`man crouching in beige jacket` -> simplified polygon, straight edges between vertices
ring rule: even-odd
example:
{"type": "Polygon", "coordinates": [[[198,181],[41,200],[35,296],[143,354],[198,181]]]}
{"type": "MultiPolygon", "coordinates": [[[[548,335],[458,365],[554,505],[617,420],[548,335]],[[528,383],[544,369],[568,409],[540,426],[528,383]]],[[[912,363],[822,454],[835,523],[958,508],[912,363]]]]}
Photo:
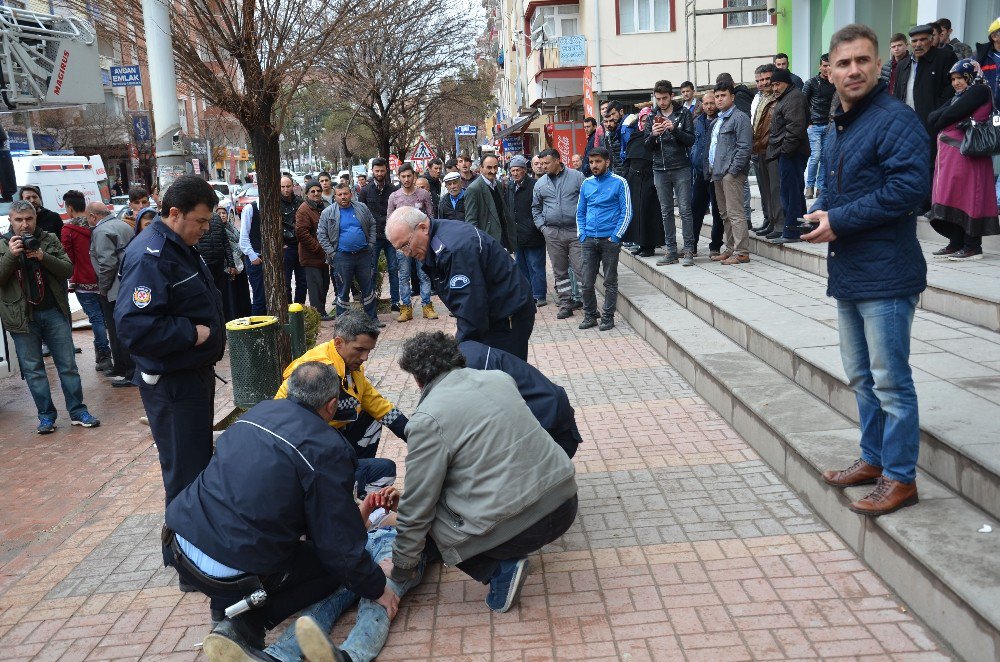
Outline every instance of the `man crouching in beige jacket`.
{"type": "Polygon", "coordinates": [[[527,555],[562,536],[576,519],[577,495],[573,463],[541,426],[521,397],[513,379],[503,372],[469,369],[453,335],[422,332],[404,341],[399,365],[414,377],[422,391],[421,399],[406,428],[407,442],[405,489],[399,507],[396,539],[393,546],[391,575],[394,581],[404,581],[416,570],[425,547],[433,558],[435,546],[446,564],[455,565],[471,577],[490,586],[485,604],[496,612],[507,612],[516,601],[528,573],[527,555]]]}

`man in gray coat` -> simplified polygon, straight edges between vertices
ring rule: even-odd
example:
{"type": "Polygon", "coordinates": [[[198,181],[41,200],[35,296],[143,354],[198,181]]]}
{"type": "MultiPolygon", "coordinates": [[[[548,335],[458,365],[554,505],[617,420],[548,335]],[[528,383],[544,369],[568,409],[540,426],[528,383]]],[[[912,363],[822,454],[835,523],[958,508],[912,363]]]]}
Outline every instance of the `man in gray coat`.
{"type": "Polygon", "coordinates": [[[382,566],[393,581],[404,582],[418,572],[422,552],[439,552],[442,560],[490,587],[485,603],[492,611],[507,612],[515,603],[528,573],[527,555],[562,536],[576,519],[577,495],[573,463],[532,415],[512,378],[502,371],[469,369],[453,335],[421,332],[403,342],[399,366],[414,377],[422,391],[420,403],[407,424],[406,490],[400,503],[391,563],[382,566]]]}
{"type": "Polygon", "coordinates": [[[555,282],[555,293],[559,308],[557,319],[564,319],[573,315],[572,282],[568,271],[570,267],[575,274],[583,274],[582,251],[577,229],[576,211],[584,178],[583,174],[562,164],[559,152],[553,149],[547,149],[539,154],[546,173],[536,181],[532,196],[532,215],[535,226],[539,228],[545,238],[546,248],[551,261],[555,282]]]}
{"type": "Polygon", "coordinates": [[[710,141],[703,163],[706,178],[713,182],[720,212],[724,223],[726,249],[718,255],[709,258],[725,265],[731,265],[749,262],[749,234],[748,221],[743,203],[743,189],[749,170],[753,133],[749,116],[741,112],[736,112],[734,85],[725,81],[715,86],[715,97],[719,114],[709,127],[710,141]]]}
{"type": "Polygon", "coordinates": [[[135,366],[127,349],[119,342],[114,319],[114,310],[119,288],[119,268],[127,245],[135,235],[133,228],[110,212],[104,202],[96,201],[88,204],[86,211],[86,218],[92,229],[90,252],[91,261],[97,277],[101,308],[105,319],[112,353],[113,368],[109,375],[113,377],[112,386],[117,387],[131,387],[135,366]]]}
{"type": "Polygon", "coordinates": [[[479,177],[475,178],[466,188],[464,197],[465,211],[465,220],[484,233],[494,238],[510,253],[514,253],[517,247],[516,240],[516,232],[513,217],[507,206],[502,185],[498,179],[498,160],[496,156],[489,154],[482,158],[479,177]]]}
{"type": "Polygon", "coordinates": [[[348,311],[352,281],[357,279],[365,312],[381,327],[386,326],[377,318],[377,303],[374,290],[373,254],[376,234],[376,220],[365,204],[352,201],[352,190],[350,185],[342,183],[334,188],[334,203],[323,210],[318,221],[317,238],[333,268],[337,317],[348,311]]]}

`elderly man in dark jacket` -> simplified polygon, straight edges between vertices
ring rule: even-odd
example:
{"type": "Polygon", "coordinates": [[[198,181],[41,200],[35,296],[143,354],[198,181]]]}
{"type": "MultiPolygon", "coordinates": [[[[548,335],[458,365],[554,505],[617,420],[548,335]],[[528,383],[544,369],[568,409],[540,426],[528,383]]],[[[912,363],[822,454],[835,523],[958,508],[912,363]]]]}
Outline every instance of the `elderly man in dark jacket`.
{"type": "Polygon", "coordinates": [[[917,238],[914,202],[928,196],[930,154],[928,137],[917,115],[888,93],[879,81],[877,36],[869,27],[856,24],[840,29],[831,39],[831,75],[842,104],[834,118],[835,128],[828,140],[832,185],[824,189],[806,218],[818,225],[802,239],[815,243],[829,242],[828,295],[837,298],[842,359],[847,378],[856,395],[861,429],[861,457],[845,470],[824,472],[826,483],[840,487],[877,483],[868,495],[850,504],[851,511],[866,515],[881,515],[918,502],[915,474],[920,439],[917,399],[909,363],[911,327],[918,296],[926,288],[926,264],[917,238]]]}
{"type": "Polygon", "coordinates": [[[927,130],[930,113],[945,104],[954,94],[950,81],[949,70],[957,60],[953,51],[932,46],[933,27],[926,25],[919,25],[909,31],[913,53],[911,58],[905,59],[898,63],[894,89],[890,91],[896,98],[902,100],[915,111],[927,130]]]}
{"type": "Polygon", "coordinates": [[[527,175],[529,165],[525,157],[518,155],[512,158],[509,165],[511,177],[504,191],[507,206],[513,215],[517,240],[516,261],[521,271],[531,286],[533,297],[537,306],[546,306],[546,274],[545,270],[546,252],[545,237],[534,223],[532,212],[532,202],[535,180],[527,175]]]}
{"type": "Polygon", "coordinates": [[[771,74],[771,85],[775,101],[771,116],[770,135],[766,156],[767,161],[777,160],[780,183],[780,199],[785,221],[782,231],[775,230],[765,238],[779,244],[799,241],[798,219],[802,217],[806,208],[804,192],[804,171],[810,151],[808,133],[807,106],[803,92],[795,88],[788,70],[779,69],[771,74]]]}

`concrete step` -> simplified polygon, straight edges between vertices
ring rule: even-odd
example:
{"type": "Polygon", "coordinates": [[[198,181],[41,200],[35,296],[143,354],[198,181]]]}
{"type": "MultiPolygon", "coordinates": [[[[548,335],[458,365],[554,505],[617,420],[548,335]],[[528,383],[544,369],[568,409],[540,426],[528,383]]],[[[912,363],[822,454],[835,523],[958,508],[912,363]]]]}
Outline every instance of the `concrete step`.
{"type": "MultiPolygon", "coordinates": [[[[706,399],[903,600],[965,660],[997,660],[1000,652],[1000,573],[996,561],[1000,556],[1000,525],[997,520],[921,470],[919,474],[921,503],[875,520],[852,514],[845,505],[863,495],[865,488],[834,489],[821,479],[822,470],[846,466],[858,455],[856,425],[806,387],[747,350],[747,336],[740,343],[703,318],[703,313],[663,295],[662,282],[658,285],[627,267],[638,261],[627,257],[619,269],[619,313],[703,395],[706,399]],[[977,532],[984,524],[994,528],[991,534],[977,532]]],[[[710,305],[703,299],[691,297],[691,301],[710,305]]]]}
{"type": "MultiPolygon", "coordinates": [[[[685,308],[852,420],[857,420],[857,406],[841,364],[835,301],[825,296],[826,279],[758,256],[746,265],[727,268],[699,257],[694,268],[654,266],[655,258],[641,259],[623,253],[622,263],[685,308]]],[[[1000,517],[1000,429],[992,423],[1000,418],[1000,335],[974,326],[958,327],[953,320],[918,309],[914,324],[911,357],[919,400],[921,435],[920,466],[928,473],[995,517],[1000,517]]]]}
{"type": "MultiPolygon", "coordinates": [[[[923,247],[928,266],[928,285],[918,304],[921,308],[994,331],[1000,331],[1000,266],[1000,237],[984,237],[984,259],[970,262],[958,262],[931,258],[931,253],[943,247],[947,242],[933,230],[928,221],[922,217],[918,222],[918,237],[923,247]]],[[[754,253],[821,276],[826,276],[827,246],[804,243],[777,245],[758,239],[752,232],[750,250],[754,253]]],[[[754,199],[753,224],[758,225],[763,222],[759,201],[754,199]]],[[[710,237],[711,228],[709,224],[702,227],[702,238],[710,237]]]]}

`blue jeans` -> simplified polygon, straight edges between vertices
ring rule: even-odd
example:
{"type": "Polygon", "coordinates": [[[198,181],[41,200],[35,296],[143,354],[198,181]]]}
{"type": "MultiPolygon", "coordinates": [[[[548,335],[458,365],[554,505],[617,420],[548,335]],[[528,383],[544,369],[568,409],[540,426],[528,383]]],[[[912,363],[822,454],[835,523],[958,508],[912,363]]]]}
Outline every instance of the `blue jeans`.
{"type": "Polygon", "coordinates": [[[654,171],[654,182],[659,202],[665,237],[666,255],[677,255],[676,228],[674,214],[675,199],[681,217],[683,248],[685,252],[694,252],[696,245],[693,230],[692,205],[692,185],[690,169],[686,167],[663,171],[654,171]]]}
{"type": "Polygon", "coordinates": [[[909,483],[914,480],[919,448],[919,428],[917,398],[909,362],[911,328],[918,296],[857,301],[838,300],[838,320],[842,361],[858,405],[861,434],[861,459],[874,466],[883,467],[883,475],[893,480],[909,483]]]}
{"type": "Polygon", "coordinates": [[[47,345],[58,373],[67,409],[72,420],[87,412],[82,395],[82,385],[76,362],[70,323],[57,305],[46,309],[33,311],[33,318],[28,324],[27,332],[11,333],[14,343],[21,372],[31,393],[39,418],[45,417],[55,419],[58,414],[51,396],[50,387],[42,355],[42,342],[47,345]]]}
{"type": "Polygon", "coordinates": [[[110,355],[111,350],[108,338],[107,329],[100,303],[100,295],[95,292],[81,292],[77,291],[76,295],[91,324],[94,337],[94,345],[98,352],[103,352],[110,355]]]}
{"type": "Polygon", "coordinates": [[[544,245],[535,247],[519,247],[516,256],[516,260],[522,273],[531,285],[534,300],[546,300],[546,274],[545,270],[546,258],[546,249],[544,245]]]}
{"type": "Polygon", "coordinates": [[[811,152],[806,166],[805,179],[805,187],[825,189],[825,150],[828,125],[810,125],[807,129],[807,133],[811,152]]]}
{"type": "Polygon", "coordinates": [[[307,285],[304,269],[299,262],[297,246],[293,247],[285,246],[283,250],[284,270],[286,293],[289,303],[294,302],[302,304],[306,303],[307,285]],[[291,282],[294,274],[295,284],[294,299],[291,288],[291,282]]]}
{"type": "Polygon", "coordinates": [[[259,265],[255,265],[248,261],[246,270],[252,295],[251,311],[251,315],[266,315],[266,299],[264,289],[263,262],[259,265]]]}
{"type": "Polygon", "coordinates": [[[417,269],[420,286],[420,296],[422,305],[429,305],[431,301],[432,284],[429,276],[417,265],[412,257],[400,256],[402,259],[398,260],[399,270],[398,280],[400,291],[400,301],[402,305],[412,305],[411,269],[417,269]]]}
{"type": "Polygon", "coordinates": [[[348,311],[352,281],[356,278],[360,289],[363,307],[366,313],[373,319],[377,319],[377,313],[373,282],[372,257],[372,248],[367,248],[354,253],[339,251],[335,254],[333,262],[333,269],[336,300],[336,312],[338,316],[348,311]]]}
{"type": "Polygon", "coordinates": [[[377,272],[377,264],[381,252],[384,252],[386,256],[387,270],[390,292],[391,302],[395,305],[400,304],[398,255],[395,249],[387,239],[382,238],[376,240],[374,247],[373,262],[373,272],[377,272]]]}
{"type": "MultiPolygon", "coordinates": [[[[384,608],[373,600],[361,599],[356,623],[346,640],[339,648],[348,653],[354,662],[369,662],[375,659],[388,638],[390,623],[384,608]]],[[[324,631],[329,632],[340,615],[349,608],[359,597],[343,586],[332,595],[301,612],[300,616],[311,616],[324,631]]],[[[366,549],[376,563],[391,557],[392,548],[396,535],[395,528],[382,527],[369,531],[366,549]]],[[[294,627],[290,627],[280,639],[266,649],[265,653],[282,662],[298,662],[301,658],[301,652],[294,633],[294,627]]],[[[423,556],[413,578],[401,585],[387,578],[387,585],[400,597],[420,583],[427,559],[423,556]]]]}
{"type": "Polygon", "coordinates": [[[780,181],[780,198],[785,220],[783,236],[789,238],[799,238],[800,230],[796,229],[797,219],[802,218],[806,211],[806,203],[804,193],[804,164],[807,157],[798,153],[789,155],[783,154],[778,158],[778,169],[780,181]]]}

